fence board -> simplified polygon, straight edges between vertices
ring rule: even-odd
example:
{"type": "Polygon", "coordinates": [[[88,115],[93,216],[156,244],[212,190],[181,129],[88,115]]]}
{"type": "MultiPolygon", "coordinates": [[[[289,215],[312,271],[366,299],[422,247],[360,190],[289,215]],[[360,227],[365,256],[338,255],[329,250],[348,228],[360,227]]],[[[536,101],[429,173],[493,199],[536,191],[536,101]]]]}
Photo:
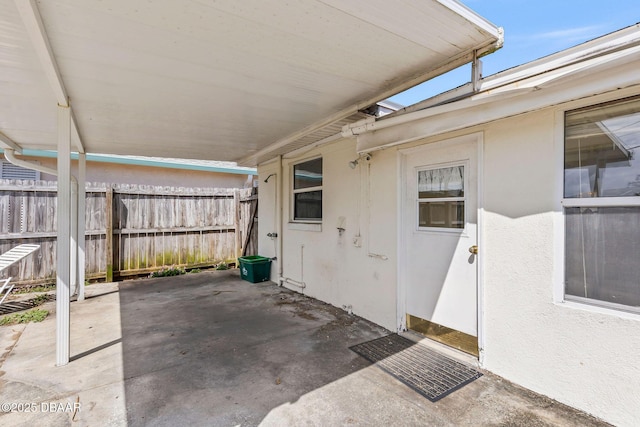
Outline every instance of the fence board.
{"type": "MultiPolygon", "coordinates": [[[[86,272],[88,278],[105,278],[111,268],[115,277],[130,275],[174,265],[186,267],[212,265],[222,261],[235,262],[237,246],[236,240],[244,243],[249,220],[252,190],[187,188],[95,183],[88,183],[86,187],[86,227],[85,246],[86,272]],[[112,204],[107,201],[107,192],[112,194],[112,204]],[[112,214],[107,213],[110,204],[112,214]]],[[[21,243],[41,244],[41,249],[32,256],[6,270],[0,277],[12,276],[17,283],[55,282],[57,205],[56,182],[41,181],[0,180],[0,254],[21,243]]],[[[257,234],[254,226],[255,237],[250,238],[248,246],[257,247],[257,234]]],[[[256,253],[252,249],[245,253],[256,253]]]]}

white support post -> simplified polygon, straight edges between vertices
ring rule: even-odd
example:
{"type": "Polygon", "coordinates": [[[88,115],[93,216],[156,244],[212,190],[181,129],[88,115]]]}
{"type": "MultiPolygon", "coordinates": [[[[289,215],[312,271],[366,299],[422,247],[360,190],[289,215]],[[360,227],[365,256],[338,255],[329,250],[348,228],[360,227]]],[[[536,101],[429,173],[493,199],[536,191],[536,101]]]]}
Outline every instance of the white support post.
{"type": "Polygon", "coordinates": [[[78,188],[77,195],[78,199],[77,208],[78,213],[77,218],[77,234],[78,238],[77,265],[78,272],[77,277],[79,287],[78,290],[78,301],[84,301],[85,281],[85,238],[85,225],[86,186],[86,153],[79,153],[78,160],[78,167],[77,182],[78,188]]]}
{"type": "Polygon", "coordinates": [[[70,212],[70,253],[69,257],[70,265],[70,295],[73,296],[78,292],[77,264],[78,248],[78,192],[77,183],[74,179],[71,183],[70,212]]]}
{"type": "Polygon", "coordinates": [[[70,355],[70,236],[70,216],[71,211],[70,194],[71,179],[70,166],[71,125],[70,114],[70,107],[58,105],[58,137],[57,146],[58,150],[57,167],[58,174],[57,189],[58,193],[57,202],[57,268],[56,291],[56,366],[63,366],[68,364],[70,355]]]}

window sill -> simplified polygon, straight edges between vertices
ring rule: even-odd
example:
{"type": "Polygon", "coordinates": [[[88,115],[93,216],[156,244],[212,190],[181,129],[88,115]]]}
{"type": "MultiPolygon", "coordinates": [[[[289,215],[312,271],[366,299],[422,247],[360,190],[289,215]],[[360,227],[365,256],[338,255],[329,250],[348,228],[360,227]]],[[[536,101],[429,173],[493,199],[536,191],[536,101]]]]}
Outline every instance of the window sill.
{"type": "Polygon", "coordinates": [[[562,307],[595,313],[608,315],[624,319],[628,319],[640,321],[640,313],[611,308],[589,303],[569,300],[555,302],[555,305],[562,307]]]}
{"type": "Polygon", "coordinates": [[[288,225],[288,230],[306,231],[321,232],[322,230],[322,224],[320,223],[311,223],[293,222],[289,222],[288,225]]]}

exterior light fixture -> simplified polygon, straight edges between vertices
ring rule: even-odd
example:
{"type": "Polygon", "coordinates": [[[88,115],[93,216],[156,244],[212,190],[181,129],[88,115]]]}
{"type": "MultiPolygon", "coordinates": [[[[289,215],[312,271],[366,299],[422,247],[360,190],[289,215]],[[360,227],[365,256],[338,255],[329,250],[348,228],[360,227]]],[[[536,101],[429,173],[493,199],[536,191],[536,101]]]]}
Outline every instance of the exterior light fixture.
{"type": "Polygon", "coordinates": [[[366,161],[370,161],[372,157],[373,156],[369,153],[367,153],[367,154],[359,156],[358,158],[348,163],[350,168],[353,169],[355,169],[361,159],[365,159],[366,161]]]}

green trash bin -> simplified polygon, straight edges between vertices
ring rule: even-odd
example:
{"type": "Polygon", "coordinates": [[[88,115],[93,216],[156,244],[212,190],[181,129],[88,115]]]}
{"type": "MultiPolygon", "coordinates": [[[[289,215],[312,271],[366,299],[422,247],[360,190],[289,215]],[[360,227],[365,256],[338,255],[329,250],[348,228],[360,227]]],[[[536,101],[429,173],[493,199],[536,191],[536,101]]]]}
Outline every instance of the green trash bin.
{"type": "Polygon", "coordinates": [[[241,278],[252,283],[256,283],[266,281],[270,279],[271,260],[270,258],[261,256],[246,256],[238,258],[240,268],[241,278]]]}

